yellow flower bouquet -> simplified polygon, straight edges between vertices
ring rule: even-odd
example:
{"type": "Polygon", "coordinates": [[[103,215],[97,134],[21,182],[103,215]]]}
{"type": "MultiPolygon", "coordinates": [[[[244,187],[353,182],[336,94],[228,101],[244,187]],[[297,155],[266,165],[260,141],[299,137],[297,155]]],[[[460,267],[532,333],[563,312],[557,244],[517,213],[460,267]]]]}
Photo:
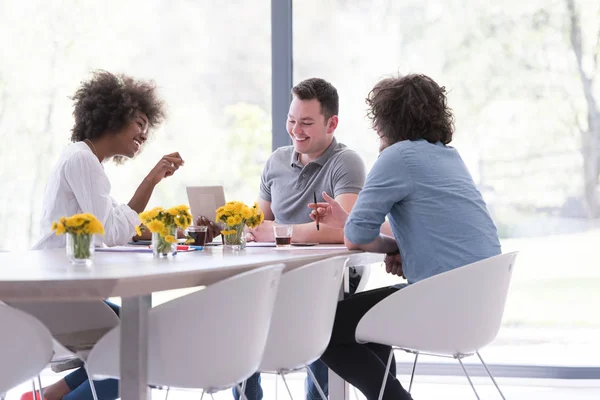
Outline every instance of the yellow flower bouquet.
{"type": "Polygon", "coordinates": [[[260,209],[256,202],[252,207],[248,206],[242,202],[232,201],[217,209],[216,220],[222,222],[226,228],[220,232],[223,236],[223,242],[225,246],[238,250],[245,248],[244,230],[244,226],[254,228],[260,225],[264,220],[264,214],[260,209]]]}
{"type": "Polygon", "coordinates": [[[75,264],[90,264],[94,253],[94,245],[93,234],[104,234],[104,229],[102,224],[94,215],[87,213],[73,215],[69,217],[61,217],[59,220],[52,223],[52,230],[58,235],[66,234],[66,250],[68,258],[75,264]]]}
{"type": "MultiPolygon", "coordinates": [[[[169,254],[175,255],[177,251],[177,228],[184,230],[188,228],[192,223],[192,217],[188,205],[181,205],[167,209],[161,207],[157,207],[139,214],[141,221],[152,233],[152,248],[155,256],[161,255],[165,256],[169,254]]],[[[188,237],[188,242],[193,241],[192,237],[188,237]]]]}

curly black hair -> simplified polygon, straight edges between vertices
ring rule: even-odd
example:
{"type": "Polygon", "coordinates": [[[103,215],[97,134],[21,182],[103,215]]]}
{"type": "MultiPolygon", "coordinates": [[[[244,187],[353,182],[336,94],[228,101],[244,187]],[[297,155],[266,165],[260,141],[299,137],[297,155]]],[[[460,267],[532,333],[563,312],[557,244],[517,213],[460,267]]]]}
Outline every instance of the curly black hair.
{"type": "Polygon", "coordinates": [[[326,121],[334,115],[338,115],[339,111],[339,98],[337,90],[332,84],[325,80],[320,78],[311,78],[300,82],[292,88],[292,94],[301,100],[309,100],[316,99],[319,101],[321,108],[321,112],[324,116],[326,121]]]}
{"type": "Polygon", "coordinates": [[[400,141],[424,139],[431,143],[441,142],[447,144],[451,142],[454,129],[454,118],[451,110],[447,105],[446,91],[445,87],[441,87],[430,77],[420,74],[411,74],[402,77],[386,78],[377,83],[367,96],[366,101],[368,108],[367,116],[372,122],[372,126],[381,137],[385,137],[390,145],[400,141]]]}
{"type": "Polygon", "coordinates": [[[136,110],[143,112],[148,117],[148,129],[155,127],[164,121],[166,115],[163,101],[157,95],[154,82],[137,80],[124,74],[115,74],[102,70],[96,70],[90,80],[84,81],[71,98],[74,102],[74,109],[73,114],[75,123],[72,129],[71,141],[75,142],[98,138],[110,133],[119,131],[127,122],[133,118],[136,110]]]}

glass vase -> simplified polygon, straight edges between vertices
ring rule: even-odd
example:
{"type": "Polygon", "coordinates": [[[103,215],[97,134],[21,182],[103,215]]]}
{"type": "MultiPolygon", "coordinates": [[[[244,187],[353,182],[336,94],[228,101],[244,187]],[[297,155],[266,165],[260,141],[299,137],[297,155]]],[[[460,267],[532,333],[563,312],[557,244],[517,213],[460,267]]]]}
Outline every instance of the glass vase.
{"type": "Polygon", "coordinates": [[[94,252],[95,248],[94,243],[94,239],[92,234],[82,234],[66,233],[66,254],[71,263],[77,265],[91,265],[93,260],[94,252]]]}
{"type": "Polygon", "coordinates": [[[224,230],[232,233],[223,236],[223,244],[226,249],[234,250],[237,251],[245,249],[246,243],[244,232],[244,223],[239,224],[231,226],[232,225],[226,225],[224,230]]]}
{"type": "Polygon", "coordinates": [[[168,234],[166,235],[156,232],[152,232],[152,244],[151,246],[155,257],[159,257],[163,256],[166,257],[170,255],[174,257],[177,253],[177,227],[168,227],[166,229],[168,234]]]}

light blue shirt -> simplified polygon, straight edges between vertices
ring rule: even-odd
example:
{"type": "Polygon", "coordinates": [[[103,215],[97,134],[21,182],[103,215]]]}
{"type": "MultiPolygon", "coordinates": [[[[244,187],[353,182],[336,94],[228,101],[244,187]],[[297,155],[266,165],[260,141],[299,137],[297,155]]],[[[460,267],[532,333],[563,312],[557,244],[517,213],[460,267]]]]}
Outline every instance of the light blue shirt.
{"type": "Polygon", "coordinates": [[[381,152],[372,169],[346,223],[345,236],[352,242],[359,245],[372,242],[379,235],[381,226],[387,216],[399,247],[403,263],[403,271],[409,283],[414,283],[440,273],[499,254],[501,250],[496,228],[489,214],[483,199],[457,150],[440,142],[432,144],[424,140],[411,141],[405,140],[388,147],[381,152]]]}

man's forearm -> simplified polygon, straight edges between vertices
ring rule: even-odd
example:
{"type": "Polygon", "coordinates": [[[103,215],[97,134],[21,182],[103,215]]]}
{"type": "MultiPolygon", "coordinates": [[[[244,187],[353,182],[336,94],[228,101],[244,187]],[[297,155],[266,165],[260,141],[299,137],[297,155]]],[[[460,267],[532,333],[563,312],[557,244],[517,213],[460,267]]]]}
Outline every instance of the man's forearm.
{"type": "Polygon", "coordinates": [[[358,244],[352,243],[349,239],[345,238],[345,243],[347,248],[351,250],[362,250],[367,252],[378,253],[392,253],[398,251],[398,247],[397,243],[393,237],[382,235],[378,235],[376,239],[371,242],[367,244],[358,244]]]}
{"type": "Polygon", "coordinates": [[[344,242],[344,238],[343,229],[339,229],[331,228],[327,226],[321,225],[319,230],[316,229],[316,225],[313,221],[312,223],[299,224],[295,225],[294,224],[292,242],[305,243],[336,244],[340,244],[344,242]]]}

